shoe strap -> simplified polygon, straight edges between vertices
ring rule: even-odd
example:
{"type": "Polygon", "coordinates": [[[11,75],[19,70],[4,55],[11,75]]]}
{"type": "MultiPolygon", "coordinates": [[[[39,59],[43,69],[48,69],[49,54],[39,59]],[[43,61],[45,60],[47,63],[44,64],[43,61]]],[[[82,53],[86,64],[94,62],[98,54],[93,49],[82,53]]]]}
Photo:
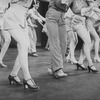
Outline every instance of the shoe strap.
{"type": "Polygon", "coordinates": [[[92,66],[89,66],[90,68],[95,65],[90,65],[92,66]]]}
{"type": "Polygon", "coordinates": [[[31,78],[26,80],[28,83],[28,81],[32,81],[33,85],[36,85],[33,79],[34,78],[31,78]]]}
{"type": "Polygon", "coordinates": [[[78,64],[80,65],[84,65],[83,62],[82,64],[78,64]]]}
{"type": "Polygon", "coordinates": [[[60,68],[56,70],[55,69],[54,73],[57,72],[63,68],[60,68]]]}
{"type": "Polygon", "coordinates": [[[19,78],[17,75],[16,76],[12,76],[12,75],[9,76],[13,77],[16,81],[21,82],[19,78]],[[17,80],[18,79],[18,80],[17,80]],[[19,81],[18,80],[19,80],[19,81]]]}

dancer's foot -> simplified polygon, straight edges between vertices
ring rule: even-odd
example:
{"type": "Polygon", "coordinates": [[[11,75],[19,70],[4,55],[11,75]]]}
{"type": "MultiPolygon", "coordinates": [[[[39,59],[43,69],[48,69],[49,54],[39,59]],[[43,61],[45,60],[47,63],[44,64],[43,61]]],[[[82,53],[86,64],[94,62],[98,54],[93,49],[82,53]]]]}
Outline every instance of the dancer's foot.
{"type": "Polygon", "coordinates": [[[78,63],[76,59],[72,59],[70,60],[71,64],[77,64],[78,63]]]}
{"type": "Polygon", "coordinates": [[[2,61],[0,64],[1,69],[2,68],[7,68],[7,64],[6,66],[2,61]]]}
{"type": "Polygon", "coordinates": [[[50,75],[53,75],[53,70],[51,68],[47,68],[49,69],[47,70],[50,75]]]}
{"type": "Polygon", "coordinates": [[[68,75],[61,70],[63,69],[61,69],[57,71],[53,73],[53,74],[56,79],[63,78],[67,76],[68,75]]]}
{"type": "Polygon", "coordinates": [[[38,54],[35,52],[31,52],[33,53],[29,53],[28,52],[29,56],[35,57],[38,57],[38,54]]]}
{"type": "Polygon", "coordinates": [[[24,79],[23,81],[24,87],[24,89],[26,89],[34,91],[38,91],[39,90],[39,86],[37,86],[32,78],[31,78],[27,80],[24,79]]]}
{"type": "Polygon", "coordinates": [[[15,83],[18,85],[22,85],[22,83],[19,78],[18,76],[13,76],[9,75],[8,77],[10,85],[14,84],[15,83]]]}
{"type": "Polygon", "coordinates": [[[94,62],[99,62],[100,64],[100,58],[99,57],[95,57],[93,58],[94,62]]]}
{"type": "Polygon", "coordinates": [[[80,67],[82,70],[87,70],[87,69],[84,64],[81,64],[77,63],[76,66],[77,66],[77,70],[79,70],[80,67]]]}
{"type": "Polygon", "coordinates": [[[48,68],[48,72],[49,74],[54,76],[56,79],[64,77],[68,76],[67,75],[67,74],[62,71],[62,69],[58,70],[59,71],[53,72],[54,71],[50,68],[48,68]]]}
{"type": "Polygon", "coordinates": [[[94,65],[90,65],[92,66],[88,66],[88,70],[90,73],[90,71],[94,73],[95,73],[99,72],[94,65]]]}

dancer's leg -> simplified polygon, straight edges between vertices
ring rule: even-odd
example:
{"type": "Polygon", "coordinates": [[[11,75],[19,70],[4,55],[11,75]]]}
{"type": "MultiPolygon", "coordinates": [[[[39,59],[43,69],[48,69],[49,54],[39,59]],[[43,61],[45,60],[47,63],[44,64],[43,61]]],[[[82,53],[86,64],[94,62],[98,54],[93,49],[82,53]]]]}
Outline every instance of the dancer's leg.
{"type": "Polygon", "coordinates": [[[90,50],[91,42],[90,35],[86,28],[81,24],[79,24],[79,26],[78,24],[76,28],[77,30],[77,34],[81,37],[84,42],[83,48],[84,52],[89,64],[89,66],[93,65],[93,64],[90,54],[90,50]]]}
{"type": "Polygon", "coordinates": [[[0,56],[0,63],[4,63],[2,61],[5,55],[5,54],[7,51],[11,41],[11,37],[8,31],[2,31],[2,34],[4,39],[4,43],[1,49],[0,56]]]}
{"type": "Polygon", "coordinates": [[[76,44],[73,42],[76,42],[72,39],[70,43],[70,57],[71,55],[70,59],[73,63],[77,63],[77,60],[75,58],[75,50],[76,44]]]}
{"type": "MultiPolygon", "coordinates": [[[[21,68],[21,64],[19,59],[19,55],[18,54],[13,68],[10,74],[12,76],[17,76],[18,73],[20,68],[21,68]]],[[[20,47],[18,43],[17,46],[18,52],[20,52],[20,47]]]]}
{"type": "Polygon", "coordinates": [[[29,26],[28,25],[29,34],[30,44],[30,48],[29,52],[31,55],[32,52],[36,52],[36,42],[37,40],[36,33],[35,29],[29,26]]]}
{"type": "Polygon", "coordinates": [[[72,63],[77,63],[77,59],[76,61],[75,56],[74,53],[75,55],[75,50],[77,43],[77,39],[75,35],[78,35],[76,34],[72,31],[69,31],[68,33],[68,37],[70,41],[69,49],[69,53],[67,57],[68,58],[69,58],[72,63]]]}
{"type": "MultiPolygon", "coordinates": [[[[19,62],[20,60],[21,67],[24,74],[24,79],[26,79],[26,80],[30,78],[31,78],[31,76],[29,72],[28,65],[28,54],[29,40],[29,36],[27,32],[23,29],[23,30],[21,28],[17,29],[9,30],[10,33],[12,37],[16,40],[19,45],[19,49],[20,47],[18,54],[18,56],[16,60],[16,63],[19,62]],[[18,57],[19,57],[19,61],[18,61],[18,57]]],[[[16,67],[19,69],[19,66],[16,67]]]]}
{"type": "Polygon", "coordinates": [[[90,34],[93,36],[94,42],[95,55],[94,58],[95,58],[100,61],[100,58],[98,53],[99,51],[99,47],[100,39],[93,25],[93,22],[91,20],[87,20],[87,23],[90,34]]]}

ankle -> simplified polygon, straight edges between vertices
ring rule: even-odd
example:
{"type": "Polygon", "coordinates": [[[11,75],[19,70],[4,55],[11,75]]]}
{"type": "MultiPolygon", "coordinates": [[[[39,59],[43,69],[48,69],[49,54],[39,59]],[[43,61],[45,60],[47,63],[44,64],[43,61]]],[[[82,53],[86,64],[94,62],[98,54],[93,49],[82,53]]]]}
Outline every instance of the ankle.
{"type": "Polygon", "coordinates": [[[14,75],[10,74],[9,76],[16,80],[17,82],[21,82],[21,81],[17,75],[14,75]]]}
{"type": "Polygon", "coordinates": [[[83,62],[78,62],[78,64],[83,65],[83,62]]]}
{"type": "Polygon", "coordinates": [[[31,78],[27,79],[26,82],[30,85],[36,85],[33,79],[31,78]]]}
{"type": "Polygon", "coordinates": [[[95,70],[96,70],[96,67],[94,65],[90,65],[92,66],[88,66],[91,68],[95,70]]]}
{"type": "Polygon", "coordinates": [[[17,74],[12,73],[8,74],[11,75],[13,77],[17,77],[17,74]]]}

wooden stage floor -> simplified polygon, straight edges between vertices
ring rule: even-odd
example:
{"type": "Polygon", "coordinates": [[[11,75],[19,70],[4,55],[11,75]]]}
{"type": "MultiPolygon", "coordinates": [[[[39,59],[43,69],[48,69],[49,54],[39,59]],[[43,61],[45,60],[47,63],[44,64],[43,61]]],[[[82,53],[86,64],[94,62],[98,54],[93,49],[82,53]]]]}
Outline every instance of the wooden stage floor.
{"type": "MultiPolygon", "coordinates": [[[[64,72],[65,72],[69,75],[65,78],[61,79],[56,79],[52,76],[48,74],[47,69],[50,65],[50,52],[43,49],[37,49],[39,56],[37,57],[30,57],[29,55],[29,66],[30,72],[36,83],[36,84],[40,86],[40,90],[38,92],[26,91],[24,90],[23,86],[19,87],[15,85],[9,85],[8,76],[13,67],[17,52],[16,48],[9,48],[4,58],[4,63],[8,65],[8,68],[0,68],[0,100],[100,100],[100,63],[94,63],[94,64],[99,71],[99,73],[98,74],[88,73],[88,71],[76,70],[76,65],[73,65],[69,63],[64,62],[64,72]]],[[[20,79],[23,80],[23,75],[22,70],[20,70],[18,76],[19,74],[20,79]]],[[[78,60],[79,53],[80,52],[76,51],[76,57],[78,60]]],[[[87,61],[84,61],[85,65],[87,66],[87,61]]],[[[92,53],[92,58],[94,54],[94,50],[92,53]]]]}

